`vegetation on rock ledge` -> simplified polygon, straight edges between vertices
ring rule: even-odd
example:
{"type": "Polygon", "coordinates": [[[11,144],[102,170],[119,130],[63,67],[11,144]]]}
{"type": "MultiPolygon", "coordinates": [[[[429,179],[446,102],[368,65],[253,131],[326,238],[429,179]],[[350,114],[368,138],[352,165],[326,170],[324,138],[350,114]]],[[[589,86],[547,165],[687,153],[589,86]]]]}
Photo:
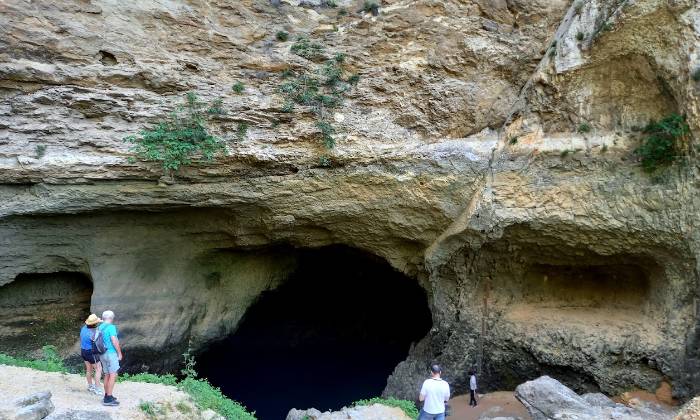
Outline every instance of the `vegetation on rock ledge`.
{"type": "MultiPolygon", "coordinates": [[[[282,76],[287,80],[279,88],[280,93],[286,98],[283,107],[283,112],[293,112],[295,105],[309,106],[317,118],[316,125],[320,132],[324,144],[327,149],[335,147],[335,137],[336,131],[332,124],[328,114],[330,110],[336,108],[342,104],[345,95],[359,80],[359,76],[355,75],[346,78],[344,74],[343,65],[345,61],[345,54],[337,53],[323,64],[321,68],[316,71],[308,70],[296,73],[289,71],[285,71],[282,76]]],[[[310,60],[323,53],[323,47],[305,37],[300,37],[291,49],[296,54],[310,60]]]]}
{"type": "Polygon", "coordinates": [[[218,154],[225,153],[226,149],[224,142],[209,132],[207,117],[223,113],[220,102],[216,102],[207,108],[204,103],[200,101],[194,93],[190,92],[186,96],[185,104],[179,107],[165,120],[158,122],[153,129],[144,129],[137,135],[128,136],[123,140],[133,144],[132,150],[140,160],[160,162],[165,173],[170,175],[182,166],[191,164],[194,158],[200,157],[210,161],[218,154]]]}
{"type": "Polygon", "coordinates": [[[654,172],[675,162],[679,157],[683,155],[688,146],[681,140],[691,132],[684,116],[676,114],[672,114],[657,122],[653,121],[648,124],[644,129],[646,136],[643,140],[641,146],[634,151],[641,159],[642,166],[645,171],[649,173],[654,172]]]}

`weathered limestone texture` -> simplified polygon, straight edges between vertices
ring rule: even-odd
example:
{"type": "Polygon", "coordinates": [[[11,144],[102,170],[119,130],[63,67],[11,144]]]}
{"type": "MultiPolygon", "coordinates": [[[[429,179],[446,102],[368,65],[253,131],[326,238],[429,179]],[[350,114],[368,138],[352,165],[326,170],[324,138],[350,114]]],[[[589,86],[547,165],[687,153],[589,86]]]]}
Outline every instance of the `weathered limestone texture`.
{"type": "MultiPolygon", "coordinates": [[[[385,394],[412,399],[430,361],[442,363],[455,391],[465,391],[468,368],[477,364],[484,389],[510,388],[546,373],[579,391],[614,393],[637,387],[653,391],[666,379],[680,399],[700,392],[700,303],[697,165],[693,156],[658,180],[642,172],[633,151],[639,142],[639,126],[674,112],[686,114],[694,135],[700,130],[699,86],[692,76],[699,64],[700,7],[694,1],[542,0],[384,0],[377,17],[361,11],[361,0],[337,2],[347,13],[310,2],[253,0],[233,1],[148,1],[79,0],[58,2],[9,0],[0,3],[0,286],[0,300],[15,280],[58,272],[84,276],[92,281],[91,310],[114,309],[133,356],[130,368],[171,368],[189,342],[195,350],[234,331],[246,309],[262,291],[277,287],[295,267],[295,248],[343,244],[377,254],[426,288],[434,322],[430,334],[416,344],[388,381],[385,394]],[[208,102],[221,98],[225,114],[214,118],[212,130],[227,142],[227,157],[183,168],[171,183],[156,164],[130,161],[129,145],[121,140],[172,112],[189,90],[208,102]],[[326,46],[326,57],[342,51],[349,71],[361,79],[332,117],[338,133],[334,150],[324,151],[312,111],[303,107],[285,114],[279,90],[283,71],[320,67],[290,52],[291,45],[301,33],[326,46]],[[280,29],[291,33],[289,42],[274,38],[280,29]],[[244,139],[236,133],[241,122],[250,126],[244,139]],[[246,86],[240,95],[230,89],[239,80],[246,86]],[[332,165],[319,165],[319,156],[328,153],[332,165]]],[[[18,331],[0,329],[6,337],[18,331]]]]}

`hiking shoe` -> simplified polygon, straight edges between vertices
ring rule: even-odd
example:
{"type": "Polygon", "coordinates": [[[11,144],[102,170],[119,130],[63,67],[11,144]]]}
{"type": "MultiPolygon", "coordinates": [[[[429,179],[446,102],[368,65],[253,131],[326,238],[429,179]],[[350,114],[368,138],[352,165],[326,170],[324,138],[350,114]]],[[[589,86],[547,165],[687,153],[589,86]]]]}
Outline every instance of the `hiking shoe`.
{"type": "Polygon", "coordinates": [[[88,385],[87,390],[88,392],[93,393],[94,393],[95,387],[94,389],[94,385],[88,385]]]}
{"type": "Polygon", "coordinates": [[[89,391],[96,395],[104,395],[104,391],[102,388],[96,387],[91,388],[93,389],[89,389],[89,391]]]}
{"type": "Polygon", "coordinates": [[[103,400],[103,405],[108,406],[116,406],[120,404],[115,398],[111,397],[105,397],[103,400]]]}

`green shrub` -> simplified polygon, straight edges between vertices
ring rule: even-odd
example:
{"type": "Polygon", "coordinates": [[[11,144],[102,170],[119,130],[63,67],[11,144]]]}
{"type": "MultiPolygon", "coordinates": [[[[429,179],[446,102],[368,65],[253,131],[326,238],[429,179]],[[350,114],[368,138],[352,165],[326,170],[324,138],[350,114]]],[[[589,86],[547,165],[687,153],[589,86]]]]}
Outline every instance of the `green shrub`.
{"type": "Polygon", "coordinates": [[[150,418],[157,418],[158,416],[163,414],[161,408],[155,404],[149,401],[141,401],[138,406],[138,407],[144,414],[150,418]]]}
{"type": "Polygon", "coordinates": [[[242,82],[238,81],[232,85],[232,91],[238,94],[240,94],[245,90],[245,86],[242,82]]]}
{"type": "Polygon", "coordinates": [[[634,151],[641,159],[642,166],[645,171],[650,173],[675,162],[678,157],[682,155],[685,145],[681,144],[680,140],[689,134],[690,130],[684,116],[676,114],[672,114],[657,122],[652,121],[645,127],[643,131],[645,135],[641,145],[634,151]]]}
{"type": "Polygon", "coordinates": [[[68,371],[54,346],[48,345],[42,347],[43,358],[34,360],[19,359],[2,353],[0,353],[0,363],[5,365],[29,368],[42,371],[67,373],[68,371]]]}
{"type": "Polygon", "coordinates": [[[576,39],[579,41],[581,41],[585,38],[585,34],[584,33],[579,31],[576,35],[576,39]]]}
{"type": "Polygon", "coordinates": [[[565,158],[569,155],[570,151],[571,150],[566,149],[566,150],[561,151],[560,156],[561,158],[565,158]]]}
{"type": "Polygon", "coordinates": [[[198,407],[203,410],[211,409],[227,419],[234,420],[255,420],[255,416],[246,410],[245,407],[238,403],[229,399],[221,393],[220,389],[213,386],[203,379],[198,379],[191,377],[187,377],[180,382],[178,387],[190,395],[198,407]]]}
{"type": "Polygon", "coordinates": [[[37,159],[41,159],[45,154],[47,146],[45,145],[37,145],[35,148],[35,158],[37,159]]]}
{"type": "Polygon", "coordinates": [[[281,30],[275,34],[275,38],[279,41],[284,42],[288,40],[289,36],[288,32],[281,30]]]}
{"type": "Polygon", "coordinates": [[[366,406],[375,404],[379,404],[392,407],[397,407],[404,411],[407,416],[416,419],[419,415],[419,411],[416,406],[414,402],[406,400],[402,400],[393,398],[380,398],[377,397],[369,399],[361,400],[354,403],[355,406],[366,406]]]}
{"type": "Polygon", "coordinates": [[[236,135],[239,140],[243,140],[246,138],[248,129],[249,127],[248,123],[244,122],[240,122],[237,126],[236,131],[236,135]]]}
{"type": "Polygon", "coordinates": [[[217,154],[225,153],[226,149],[224,142],[217,137],[210,134],[207,125],[206,115],[203,111],[204,105],[193,92],[189,92],[186,97],[185,105],[180,107],[165,120],[158,122],[154,128],[142,130],[139,134],[126,137],[125,141],[133,144],[131,150],[140,160],[160,162],[165,174],[171,174],[182,166],[191,164],[194,157],[202,157],[210,162],[217,154]]]}
{"type": "Polygon", "coordinates": [[[312,60],[317,59],[323,56],[324,52],[324,47],[320,44],[312,41],[306,36],[302,36],[304,35],[298,37],[294,44],[290,48],[291,52],[299,56],[308,60],[312,60]]]}
{"type": "Polygon", "coordinates": [[[326,155],[323,155],[319,157],[319,166],[322,167],[331,167],[332,165],[332,160],[330,156],[326,155]]]}
{"type": "Polygon", "coordinates": [[[518,141],[518,137],[516,136],[511,136],[508,141],[508,142],[510,145],[514,145],[517,144],[518,141]]]}
{"type": "MultiPolygon", "coordinates": [[[[316,125],[320,132],[324,145],[329,149],[335,147],[335,140],[334,136],[336,132],[328,116],[330,110],[336,108],[342,104],[345,94],[359,81],[359,76],[355,75],[346,79],[342,66],[346,58],[345,53],[336,53],[332,59],[328,60],[315,71],[308,69],[296,75],[290,72],[281,76],[286,80],[278,89],[285,99],[282,111],[289,113],[293,111],[296,105],[309,106],[317,118],[316,125]]],[[[307,38],[306,42],[311,43],[307,38]]]]}
{"type": "Polygon", "coordinates": [[[582,134],[587,133],[591,131],[591,126],[587,123],[583,122],[585,123],[580,123],[577,128],[577,132],[582,134]]]}
{"type": "Polygon", "coordinates": [[[222,99],[215,99],[217,100],[213,101],[209,108],[207,109],[207,113],[211,115],[223,115],[224,113],[223,107],[223,103],[222,99]]]}
{"type": "Polygon", "coordinates": [[[177,379],[174,375],[170,374],[159,375],[157,374],[147,373],[143,373],[131,374],[126,373],[120,374],[117,378],[117,382],[134,382],[147,383],[169,385],[173,386],[177,385],[177,379]]]}
{"type": "Polygon", "coordinates": [[[175,406],[178,411],[183,414],[189,414],[193,411],[191,407],[183,401],[179,401],[175,406]]]}
{"type": "Polygon", "coordinates": [[[380,6],[375,0],[365,0],[363,4],[362,11],[366,13],[369,12],[376,16],[378,13],[380,6]]]}

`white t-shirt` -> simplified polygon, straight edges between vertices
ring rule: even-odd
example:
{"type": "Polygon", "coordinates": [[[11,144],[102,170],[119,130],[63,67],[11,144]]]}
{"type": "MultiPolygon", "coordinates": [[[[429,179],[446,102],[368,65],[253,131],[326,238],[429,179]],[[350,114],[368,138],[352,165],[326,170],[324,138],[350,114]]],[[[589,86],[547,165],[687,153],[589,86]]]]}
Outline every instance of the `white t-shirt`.
{"type": "Polygon", "coordinates": [[[440,414],[445,412],[445,402],[449,400],[450,392],[449,386],[447,382],[441,379],[435,379],[431,378],[424,381],[420,393],[420,395],[424,397],[424,401],[423,410],[429,414],[440,414]]]}
{"type": "Polygon", "coordinates": [[[477,390],[477,384],[476,377],[475,375],[471,375],[470,380],[470,390],[474,391],[477,390]]]}

